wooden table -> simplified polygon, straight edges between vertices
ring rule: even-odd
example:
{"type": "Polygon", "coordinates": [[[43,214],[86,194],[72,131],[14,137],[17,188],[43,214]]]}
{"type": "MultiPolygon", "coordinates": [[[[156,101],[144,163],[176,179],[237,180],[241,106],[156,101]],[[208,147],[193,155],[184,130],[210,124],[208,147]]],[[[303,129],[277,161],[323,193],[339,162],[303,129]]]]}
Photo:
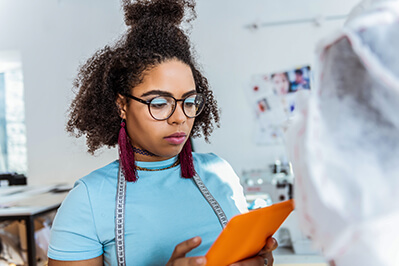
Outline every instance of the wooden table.
{"type": "Polygon", "coordinates": [[[25,221],[26,230],[28,266],[36,266],[36,249],[34,232],[35,234],[34,222],[35,218],[53,211],[57,210],[67,194],[70,187],[63,185],[54,185],[50,186],[38,187],[20,186],[0,187],[0,222],[5,221],[25,221]]]}

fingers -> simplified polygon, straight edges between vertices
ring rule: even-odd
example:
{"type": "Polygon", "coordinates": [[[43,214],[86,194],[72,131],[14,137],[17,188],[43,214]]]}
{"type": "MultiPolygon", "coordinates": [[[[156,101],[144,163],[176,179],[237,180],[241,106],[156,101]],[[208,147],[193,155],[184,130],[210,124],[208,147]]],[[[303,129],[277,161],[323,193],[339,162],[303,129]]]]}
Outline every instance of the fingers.
{"type": "Polygon", "coordinates": [[[263,248],[258,254],[258,255],[263,257],[264,261],[264,265],[270,266],[273,265],[274,261],[274,258],[272,253],[273,249],[274,251],[278,246],[277,240],[272,237],[269,237],[266,242],[266,244],[263,248]]]}
{"type": "Polygon", "coordinates": [[[197,237],[192,238],[182,242],[177,245],[176,246],[169,261],[167,265],[205,265],[205,258],[203,257],[197,257],[185,258],[186,254],[193,249],[197,247],[201,244],[201,238],[197,236],[197,237]]]}
{"type": "Polygon", "coordinates": [[[206,264],[206,260],[205,257],[189,257],[187,258],[178,258],[171,263],[167,265],[180,266],[203,266],[206,264]]]}
{"type": "Polygon", "coordinates": [[[275,250],[278,246],[278,243],[276,239],[272,237],[269,237],[266,242],[266,245],[267,251],[271,251],[275,250]]]}
{"type": "Polygon", "coordinates": [[[273,266],[274,260],[274,258],[271,252],[269,253],[268,253],[263,256],[264,264],[266,266],[273,266]]]}
{"type": "Polygon", "coordinates": [[[277,248],[278,247],[278,243],[277,243],[276,239],[272,238],[274,237],[269,237],[266,242],[266,244],[263,248],[259,253],[258,255],[261,255],[266,253],[271,252],[277,248]]]}
{"type": "MultiPolygon", "coordinates": [[[[242,261],[231,264],[230,266],[254,266],[267,265],[263,263],[265,261],[263,257],[259,256],[255,256],[255,257],[250,258],[242,261]]],[[[272,265],[271,263],[270,265],[272,265]]]]}

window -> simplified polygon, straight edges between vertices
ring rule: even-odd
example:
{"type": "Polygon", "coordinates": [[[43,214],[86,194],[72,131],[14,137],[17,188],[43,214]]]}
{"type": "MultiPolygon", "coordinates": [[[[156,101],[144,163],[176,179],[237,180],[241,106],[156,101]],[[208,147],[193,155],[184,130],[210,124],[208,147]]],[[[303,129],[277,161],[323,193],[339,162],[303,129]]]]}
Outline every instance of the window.
{"type": "Polygon", "coordinates": [[[27,170],[27,160],[26,137],[24,106],[24,96],[22,66],[19,53],[13,51],[11,52],[0,52],[0,173],[10,173],[15,172],[19,174],[26,174],[27,170]]]}

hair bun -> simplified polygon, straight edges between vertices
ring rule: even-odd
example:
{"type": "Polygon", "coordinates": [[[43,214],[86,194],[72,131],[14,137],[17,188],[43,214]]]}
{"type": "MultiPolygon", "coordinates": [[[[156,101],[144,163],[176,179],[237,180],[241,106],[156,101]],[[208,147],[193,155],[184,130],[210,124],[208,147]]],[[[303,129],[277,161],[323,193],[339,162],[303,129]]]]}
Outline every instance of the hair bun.
{"type": "Polygon", "coordinates": [[[131,26],[139,24],[143,22],[157,23],[160,22],[169,23],[177,26],[181,24],[185,14],[185,8],[187,7],[192,10],[195,18],[194,8],[195,4],[193,1],[185,0],[138,0],[132,3],[131,0],[122,0],[123,4],[123,8],[125,13],[125,21],[126,25],[131,26]]]}

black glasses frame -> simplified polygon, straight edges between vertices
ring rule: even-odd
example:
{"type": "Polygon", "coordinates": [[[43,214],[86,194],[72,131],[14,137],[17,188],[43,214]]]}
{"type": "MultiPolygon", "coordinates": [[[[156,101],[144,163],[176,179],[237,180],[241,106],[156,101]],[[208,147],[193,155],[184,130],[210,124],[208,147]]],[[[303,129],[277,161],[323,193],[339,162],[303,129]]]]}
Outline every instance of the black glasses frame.
{"type": "MultiPolygon", "coordinates": [[[[164,96],[160,95],[152,98],[148,100],[147,101],[134,96],[130,94],[124,93],[120,94],[122,95],[139,102],[147,105],[148,106],[148,110],[151,116],[156,120],[161,121],[166,120],[172,116],[176,109],[177,103],[181,101],[184,102],[187,98],[192,96],[193,95],[200,95],[203,97],[204,101],[204,106],[206,101],[205,98],[205,96],[201,93],[196,92],[189,95],[188,94],[185,98],[179,99],[174,98],[176,97],[170,96],[164,96]],[[150,108],[150,104],[153,99],[157,98],[160,97],[169,97],[173,99],[174,99],[175,103],[174,107],[172,111],[168,117],[161,119],[155,118],[151,112],[150,108]]],[[[194,118],[198,116],[202,111],[203,109],[196,115],[195,116],[191,116],[187,115],[184,109],[184,107],[182,107],[183,113],[189,118],[194,118]]]]}

